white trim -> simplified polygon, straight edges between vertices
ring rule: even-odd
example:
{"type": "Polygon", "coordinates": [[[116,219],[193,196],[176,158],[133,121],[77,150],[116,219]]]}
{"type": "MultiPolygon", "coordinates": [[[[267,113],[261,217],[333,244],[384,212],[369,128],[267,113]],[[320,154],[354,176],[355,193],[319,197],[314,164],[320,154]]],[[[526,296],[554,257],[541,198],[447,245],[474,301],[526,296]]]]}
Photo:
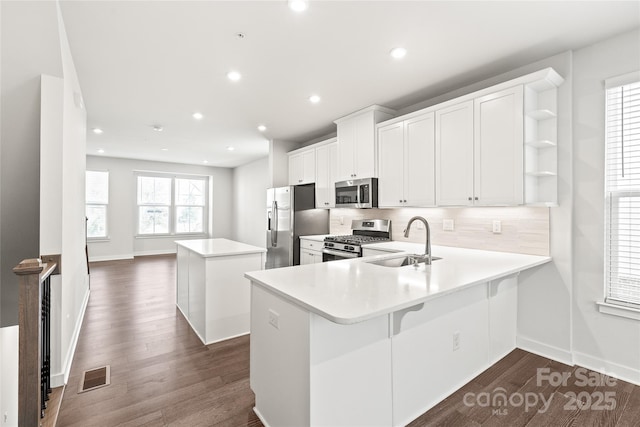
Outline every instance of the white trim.
{"type": "Polygon", "coordinates": [[[635,308],[603,302],[596,302],[599,312],[602,313],[636,320],[640,320],[640,310],[635,308]]]}
{"type": "Polygon", "coordinates": [[[265,427],[270,427],[270,426],[266,421],[262,415],[259,411],[255,405],[253,408],[253,410],[256,415],[260,420],[265,427]]]}
{"type": "Polygon", "coordinates": [[[69,378],[71,367],[75,353],[79,337],[87,307],[90,295],[90,289],[87,289],[84,300],[81,307],[80,314],[77,320],[72,337],[70,348],[67,352],[67,356],[63,368],[63,372],[51,375],[51,384],[53,389],[67,384],[69,378]]]}
{"type": "Polygon", "coordinates": [[[516,336],[516,346],[521,349],[558,362],[573,366],[574,364],[574,358],[571,351],[563,349],[520,336],[516,336]]]}
{"type": "Polygon", "coordinates": [[[134,252],[134,257],[143,256],[161,255],[170,254],[174,254],[178,253],[176,248],[172,249],[156,250],[138,251],[134,252]]]}
{"type": "Polygon", "coordinates": [[[636,71],[622,75],[609,78],[604,80],[604,85],[605,89],[609,89],[640,81],[640,71],[636,71]]]}
{"type": "Polygon", "coordinates": [[[626,366],[614,363],[579,352],[574,352],[575,365],[581,366],[596,372],[599,372],[621,380],[629,382],[640,386],[640,369],[626,366]]]}
{"type": "Polygon", "coordinates": [[[89,258],[89,262],[114,261],[112,260],[129,260],[134,258],[134,254],[114,254],[116,255],[94,256],[90,256],[89,258]]]}

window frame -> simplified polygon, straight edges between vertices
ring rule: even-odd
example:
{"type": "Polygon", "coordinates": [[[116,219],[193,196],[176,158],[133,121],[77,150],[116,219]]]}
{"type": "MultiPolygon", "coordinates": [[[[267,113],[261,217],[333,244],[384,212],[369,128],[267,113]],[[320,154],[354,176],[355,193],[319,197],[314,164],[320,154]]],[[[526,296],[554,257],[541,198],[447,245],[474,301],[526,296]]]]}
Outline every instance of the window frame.
{"type": "Polygon", "coordinates": [[[134,184],[135,228],[134,237],[142,239],[165,238],[177,236],[194,237],[208,237],[210,200],[209,186],[211,177],[204,175],[165,173],[161,172],[143,171],[135,171],[134,176],[134,184]],[[151,206],[154,204],[138,204],[138,177],[168,178],[171,180],[170,191],[170,205],[157,205],[160,206],[168,206],[169,210],[168,227],[169,231],[166,233],[140,233],[140,206],[151,206]],[[196,232],[177,232],[177,208],[191,205],[176,205],[176,179],[202,180],[204,184],[203,198],[204,196],[202,231],[196,232]]]}
{"type": "MultiPolygon", "coordinates": [[[[612,228],[616,226],[619,220],[624,220],[624,214],[627,210],[620,210],[618,217],[611,214],[619,209],[617,202],[620,198],[629,197],[640,199],[640,185],[635,183],[629,188],[610,188],[611,171],[617,171],[619,167],[611,168],[611,156],[617,148],[618,139],[610,140],[609,135],[612,118],[609,100],[610,91],[614,90],[626,85],[640,83],[640,71],[609,79],[605,81],[605,99],[604,120],[605,124],[604,153],[605,170],[604,183],[604,264],[603,291],[603,302],[598,302],[599,312],[640,320],[640,303],[632,301],[633,297],[626,298],[613,296],[612,285],[618,283],[620,277],[615,275],[616,281],[611,280],[613,276],[611,267],[614,257],[618,258],[619,250],[611,251],[612,228]]],[[[630,225],[629,231],[633,229],[630,225]]]]}
{"type": "Polygon", "coordinates": [[[109,170],[85,169],[85,216],[87,219],[85,230],[85,236],[88,242],[110,241],[110,237],[109,230],[110,230],[109,223],[109,215],[110,193],[111,188],[110,183],[110,175],[109,170]],[[87,175],[88,172],[107,173],[107,199],[106,203],[91,203],[87,201],[86,197],[87,175]],[[87,208],[91,206],[99,207],[103,206],[105,209],[105,225],[104,223],[105,232],[103,236],[88,236],[89,230],[88,223],[87,208]]]}

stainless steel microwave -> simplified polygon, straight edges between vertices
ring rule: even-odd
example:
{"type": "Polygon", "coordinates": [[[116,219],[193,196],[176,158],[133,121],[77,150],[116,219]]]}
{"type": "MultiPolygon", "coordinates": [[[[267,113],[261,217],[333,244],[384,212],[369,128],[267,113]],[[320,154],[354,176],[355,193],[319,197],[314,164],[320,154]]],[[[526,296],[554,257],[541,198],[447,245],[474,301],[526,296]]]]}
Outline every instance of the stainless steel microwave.
{"type": "Polygon", "coordinates": [[[371,208],[378,207],[377,190],[378,178],[369,178],[365,179],[359,179],[335,182],[335,208],[371,208]]]}

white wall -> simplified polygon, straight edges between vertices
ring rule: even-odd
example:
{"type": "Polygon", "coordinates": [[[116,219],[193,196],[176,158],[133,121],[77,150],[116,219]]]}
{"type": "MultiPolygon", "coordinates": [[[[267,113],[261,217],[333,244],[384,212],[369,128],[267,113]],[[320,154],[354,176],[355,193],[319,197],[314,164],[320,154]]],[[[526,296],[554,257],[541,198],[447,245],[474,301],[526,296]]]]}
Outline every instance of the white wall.
{"type": "Polygon", "coordinates": [[[87,169],[109,171],[109,190],[108,227],[109,241],[90,242],[89,247],[90,260],[124,259],[139,255],[145,255],[163,253],[175,253],[175,237],[165,238],[135,238],[136,227],[135,220],[136,188],[134,176],[135,171],[150,171],[211,176],[211,202],[212,226],[209,237],[232,238],[233,233],[232,229],[233,219],[232,208],[233,174],[232,169],[137,160],[114,158],[99,156],[87,156],[87,169]]]}
{"type": "Polygon", "coordinates": [[[0,418],[7,414],[7,419],[1,426],[17,426],[18,404],[18,349],[19,336],[18,325],[0,328],[0,418]]]}
{"type": "Polygon", "coordinates": [[[265,248],[266,242],[266,193],[269,169],[268,156],[255,161],[233,169],[233,240],[265,248]]]}
{"type": "Polygon", "coordinates": [[[575,208],[573,232],[574,294],[573,320],[574,336],[573,345],[576,363],[595,369],[603,369],[640,384],[640,321],[599,313],[594,302],[603,300],[604,270],[604,191],[605,93],[603,81],[608,78],[640,70],[640,31],[636,30],[601,42],[575,52],[573,69],[574,73],[573,103],[575,208]]]}

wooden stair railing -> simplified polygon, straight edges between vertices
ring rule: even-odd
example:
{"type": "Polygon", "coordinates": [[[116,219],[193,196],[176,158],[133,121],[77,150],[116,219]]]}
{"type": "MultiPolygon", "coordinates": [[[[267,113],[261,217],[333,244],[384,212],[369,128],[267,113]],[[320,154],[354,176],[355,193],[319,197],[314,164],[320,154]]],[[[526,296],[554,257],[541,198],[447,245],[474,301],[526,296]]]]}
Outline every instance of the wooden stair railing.
{"type": "Polygon", "coordinates": [[[38,426],[43,415],[51,385],[50,380],[50,276],[59,272],[58,263],[52,261],[59,258],[59,256],[48,256],[46,264],[39,259],[29,259],[21,261],[13,270],[19,280],[19,362],[18,385],[18,426],[38,426]]]}

